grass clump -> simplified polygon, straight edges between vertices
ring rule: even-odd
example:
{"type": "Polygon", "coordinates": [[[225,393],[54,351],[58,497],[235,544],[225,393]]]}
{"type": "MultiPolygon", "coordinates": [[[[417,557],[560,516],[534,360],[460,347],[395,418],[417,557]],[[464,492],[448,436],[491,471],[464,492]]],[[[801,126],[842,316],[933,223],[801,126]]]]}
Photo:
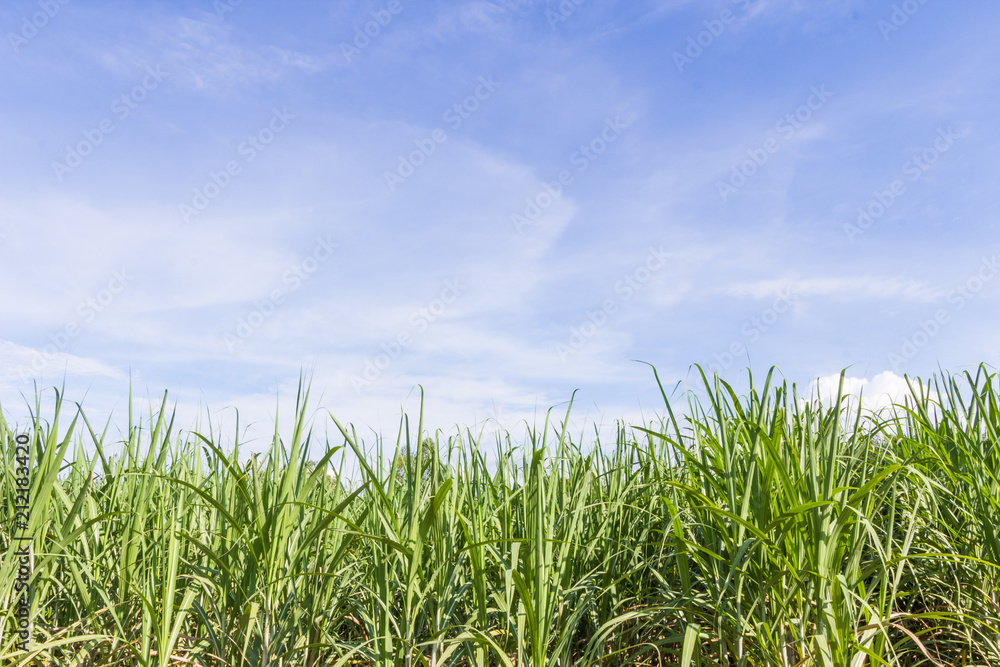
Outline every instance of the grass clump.
{"type": "Polygon", "coordinates": [[[516,444],[505,434],[489,445],[467,430],[445,438],[403,418],[394,449],[379,441],[366,448],[354,431],[331,418],[339,437],[319,439],[307,423],[308,389],[301,385],[290,442],[276,436],[263,456],[242,456],[238,439],[224,452],[219,435],[178,432],[165,402],[143,422],[130,413],[127,433],[117,441],[95,429],[79,406],[64,427],[62,396],[45,415],[38,400],[33,422],[20,430],[0,420],[5,465],[0,480],[0,587],[3,664],[203,666],[450,665],[695,665],[754,666],[1000,665],[1000,403],[996,376],[980,371],[915,384],[908,404],[878,415],[850,409],[840,396],[828,407],[799,398],[794,385],[773,383],[773,373],[741,397],[724,381],[701,374],[703,401],[690,396],[680,419],[664,393],[665,417],[658,423],[619,427],[615,443],[574,442],[565,425],[549,421],[516,444]],[[16,649],[14,437],[20,432],[32,438],[31,515],[34,642],[28,653],[16,649]],[[345,461],[357,464],[361,480],[345,475],[345,461]]]}

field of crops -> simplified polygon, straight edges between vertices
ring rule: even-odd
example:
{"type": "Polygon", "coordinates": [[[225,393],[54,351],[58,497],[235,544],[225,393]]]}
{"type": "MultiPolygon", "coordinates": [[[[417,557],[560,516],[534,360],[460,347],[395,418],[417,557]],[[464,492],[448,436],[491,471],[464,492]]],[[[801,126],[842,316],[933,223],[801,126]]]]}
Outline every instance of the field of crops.
{"type": "Polygon", "coordinates": [[[114,429],[91,423],[74,405],[38,403],[35,424],[0,424],[4,456],[0,580],[3,622],[0,664],[312,666],[341,665],[725,665],[729,666],[1000,665],[1000,396],[995,375],[980,371],[914,385],[910,409],[878,416],[800,400],[793,386],[767,379],[742,396],[715,378],[701,376],[700,399],[663,407],[662,422],[620,426],[616,442],[577,442],[561,409],[535,430],[486,442],[474,432],[425,433],[420,418],[402,423],[396,440],[368,443],[324,412],[338,438],[316,438],[308,422],[308,390],[301,387],[293,437],[252,458],[210,431],[197,435],[179,431],[167,402],[154,415],[130,416],[126,442],[114,429]],[[24,534],[32,541],[29,654],[18,650],[18,558],[24,534]],[[15,455],[18,434],[31,438],[29,521],[15,521],[24,468],[15,455]],[[343,464],[360,471],[349,481],[339,475],[343,464]]]}

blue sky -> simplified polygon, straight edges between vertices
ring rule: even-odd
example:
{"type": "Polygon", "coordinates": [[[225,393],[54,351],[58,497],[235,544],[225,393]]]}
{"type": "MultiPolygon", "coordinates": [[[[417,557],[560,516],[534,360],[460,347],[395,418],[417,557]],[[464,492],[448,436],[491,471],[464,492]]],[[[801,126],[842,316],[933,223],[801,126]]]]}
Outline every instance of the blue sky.
{"type": "Polygon", "coordinates": [[[696,362],[738,381],[748,365],[760,375],[773,365],[801,386],[844,370],[869,392],[898,392],[902,377],[997,363],[1000,340],[997,156],[1000,145],[1000,6],[993,2],[736,0],[328,2],[11,0],[0,6],[0,404],[8,418],[23,421],[32,386],[66,385],[68,396],[101,414],[125,410],[130,382],[140,396],[170,390],[183,415],[235,406],[262,423],[293,391],[301,369],[310,373],[321,405],[362,428],[394,433],[401,407],[413,412],[417,383],[426,387],[429,426],[480,425],[492,418],[509,427],[577,394],[580,417],[603,423],[650,416],[661,404],[648,361],[669,385],[692,380],[696,362]]]}

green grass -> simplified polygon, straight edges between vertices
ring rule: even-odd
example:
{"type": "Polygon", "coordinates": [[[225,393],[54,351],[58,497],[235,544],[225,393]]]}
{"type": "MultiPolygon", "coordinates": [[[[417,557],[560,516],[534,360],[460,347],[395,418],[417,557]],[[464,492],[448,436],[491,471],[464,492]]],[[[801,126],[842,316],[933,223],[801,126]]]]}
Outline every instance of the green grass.
{"type": "Polygon", "coordinates": [[[701,376],[700,402],[690,395],[680,411],[666,402],[661,423],[620,426],[615,442],[574,442],[566,428],[570,413],[552,415],[517,443],[508,434],[488,443],[469,431],[446,437],[404,420],[395,443],[365,443],[329,415],[339,434],[333,441],[316,437],[307,421],[308,389],[301,385],[292,436],[254,458],[221,446],[221,434],[179,434],[165,401],[143,420],[130,413],[126,438],[115,438],[58,398],[51,409],[35,404],[35,422],[17,430],[0,419],[4,459],[0,543],[1,664],[303,666],[335,665],[725,665],[729,666],[1000,665],[1000,398],[996,377],[980,371],[914,384],[909,406],[879,416],[801,400],[794,387],[768,377],[742,397],[719,379],[701,376]],[[33,648],[30,654],[16,651],[13,621],[14,436],[32,434],[33,648]],[[349,460],[360,469],[360,482],[343,474],[349,460]]]}

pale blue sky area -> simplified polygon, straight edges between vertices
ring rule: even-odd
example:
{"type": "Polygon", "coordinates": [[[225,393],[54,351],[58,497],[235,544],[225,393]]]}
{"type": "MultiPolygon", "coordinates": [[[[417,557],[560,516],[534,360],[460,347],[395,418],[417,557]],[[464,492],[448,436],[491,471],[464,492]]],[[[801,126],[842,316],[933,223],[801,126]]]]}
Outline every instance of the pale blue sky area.
{"type": "Polygon", "coordinates": [[[234,406],[264,419],[306,368],[324,405],[343,420],[393,433],[401,404],[412,410],[414,385],[426,387],[429,425],[515,423],[577,394],[583,416],[605,422],[655,412],[661,403],[648,361],[669,385],[691,379],[695,362],[736,380],[749,364],[758,375],[774,365],[800,385],[841,371],[886,391],[901,386],[898,377],[999,361],[1000,166],[1000,5],[994,1],[652,0],[352,2],[9,0],[0,9],[0,403],[9,417],[22,420],[33,382],[60,384],[97,411],[124,410],[130,380],[140,395],[169,389],[183,411],[234,406]]]}

